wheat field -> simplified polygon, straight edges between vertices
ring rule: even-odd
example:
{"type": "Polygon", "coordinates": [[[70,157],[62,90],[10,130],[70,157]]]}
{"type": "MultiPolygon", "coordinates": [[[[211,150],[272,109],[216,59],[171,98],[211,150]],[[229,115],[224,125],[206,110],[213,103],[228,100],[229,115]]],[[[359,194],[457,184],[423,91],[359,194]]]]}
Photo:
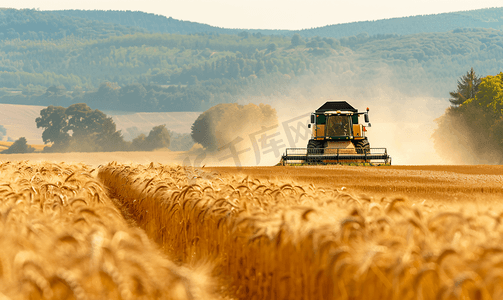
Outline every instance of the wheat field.
{"type": "Polygon", "coordinates": [[[196,299],[211,298],[207,285],[209,281],[204,273],[182,267],[167,258],[142,230],[128,224],[93,174],[97,172],[84,165],[74,164],[70,165],[49,163],[35,164],[24,162],[1,162],[0,167],[0,250],[0,299],[196,299]]]}
{"type": "Polygon", "coordinates": [[[200,169],[176,165],[119,163],[114,162],[94,168],[84,164],[12,162],[0,162],[0,223],[2,250],[0,257],[0,299],[323,299],[503,299],[503,238],[502,168],[489,166],[357,167],[342,166],[324,167],[204,168],[200,169]]]}

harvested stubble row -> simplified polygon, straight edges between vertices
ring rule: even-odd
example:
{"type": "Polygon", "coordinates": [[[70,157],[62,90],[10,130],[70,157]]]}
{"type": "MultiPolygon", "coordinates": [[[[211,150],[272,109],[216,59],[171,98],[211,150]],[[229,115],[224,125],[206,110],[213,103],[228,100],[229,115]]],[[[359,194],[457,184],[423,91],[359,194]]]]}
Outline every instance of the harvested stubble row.
{"type": "Polygon", "coordinates": [[[204,299],[208,299],[203,286],[199,281],[205,279],[200,275],[178,266],[163,256],[156,245],[150,241],[143,230],[129,227],[110,199],[106,195],[102,186],[91,174],[93,170],[83,165],[54,164],[50,163],[34,164],[23,162],[0,162],[0,299],[204,299]]]}
{"type": "Polygon", "coordinates": [[[227,280],[232,295],[242,299],[503,299],[503,250],[501,243],[503,234],[501,206],[495,209],[481,208],[464,212],[462,208],[413,204],[404,199],[374,199],[363,196],[356,197],[336,190],[325,190],[283,182],[275,182],[206,173],[200,170],[182,167],[117,165],[113,163],[100,169],[98,176],[122,205],[123,213],[131,217],[172,256],[184,263],[210,262],[214,264],[214,275],[227,280]]]}

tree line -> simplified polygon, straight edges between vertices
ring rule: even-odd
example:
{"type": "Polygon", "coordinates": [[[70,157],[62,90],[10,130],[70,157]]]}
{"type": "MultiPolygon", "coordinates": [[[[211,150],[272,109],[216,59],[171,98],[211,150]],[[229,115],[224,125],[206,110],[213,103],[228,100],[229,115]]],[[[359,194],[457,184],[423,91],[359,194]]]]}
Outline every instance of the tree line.
{"type": "MultiPolygon", "coordinates": [[[[125,140],[121,131],[117,129],[113,119],[97,109],[91,109],[86,103],[77,103],[66,108],[61,106],[49,106],[40,111],[40,116],[35,120],[37,127],[43,129],[42,137],[44,144],[48,144],[42,151],[48,153],[80,152],[146,151],[151,151],[159,149],[169,149],[173,151],[189,151],[197,142],[204,151],[215,151],[229,143],[237,137],[246,136],[260,128],[277,126],[278,122],[276,110],[269,105],[257,104],[240,105],[233,103],[215,105],[201,114],[192,125],[190,134],[179,134],[168,130],[165,125],[154,126],[148,134],[139,134],[130,142],[125,140]]],[[[1,152],[6,154],[15,153],[32,153],[36,151],[32,146],[28,145],[25,136],[17,140],[7,149],[1,152]]],[[[0,125],[0,137],[6,133],[5,127],[0,125]]]]}
{"type": "Polygon", "coordinates": [[[449,93],[451,105],[441,117],[436,120],[438,127],[433,136],[437,152],[449,161],[460,164],[503,164],[503,71],[496,75],[490,75],[483,77],[477,76],[473,68],[458,80],[457,89],[449,93]]]}
{"type": "MultiPolygon", "coordinates": [[[[307,38],[297,33],[290,36],[263,35],[259,32],[241,31],[237,34],[201,33],[187,35],[138,32],[127,34],[119,30],[109,35],[68,36],[57,39],[31,39],[12,38],[0,40],[0,103],[65,106],[84,102],[97,109],[112,110],[116,107],[130,111],[203,111],[219,103],[230,103],[246,97],[276,95],[278,91],[289,92],[283,87],[296,85],[308,76],[333,77],[338,84],[345,86],[366,86],[383,84],[407,95],[418,94],[442,98],[452,82],[473,63],[482,74],[496,74],[503,66],[503,32],[490,29],[457,29],[449,32],[407,35],[387,34],[371,35],[364,33],[339,39],[317,36],[307,38]]],[[[25,17],[37,17],[36,11],[30,11],[16,21],[22,23],[25,17]]],[[[96,30],[90,25],[80,28],[85,31],[96,30]]]]}
{"type": "Polygon", "coordinates": [[[503,8],[497,7],[492,8],[436,14],[411,16],[407,17],[394,18],[371,21],[364,21],[341,24],[328,25],[323,27],[302,30],[298,33],[306,37],[319,36],[339,38],[348,37],[354,37],[364,32],[371,36],[395,34],[400,35],[408,35],[422,33],[447,32],[462,28],[490,28],[499,30],[503,29],[503,8]]]}
{"type": "Polygon", "coordinates": [[[61,44],[61,49],[56,46],[32,42],[21,42],[17,45],[9,45],[1,50],[5,56],[11,58],[4,66],[4,72],[0,71],[0,82],[4,87],[0,92],[0,102],[33,105],[61,105],[65,106],[83,102],[99,109],[112,110],[118,106],[127,111],[202,111],[216,104],[234,102],[237,95],[253,81],[276,76],[294,77],[315,69],[320,53],[315,54],[304,51],[305,47],[323,47],[322,53],[328,54],[341,46],[334,40],[326,39],[305,42],[297,35],[290,39],[246,36],[233,37],[225,36],[215,39],[219,47],[225,48],[225,44],[239,46],[242,40],[245,48],[235,52],[226,51],[194,50],[162,47],[150,48],[145,45],[149,39],[175,40],[174,44],[187,40],[180,36],[167,36],[137,35],[116,39],[117,43],[100,42],[95,44],[82,44],[80,50],[65,52],[66,47],[71,47],[67,41],[61,44]],[[137,47],[121,48],[121,41],[136,43],[140,41],[144,45],[137,47]],[[61,54],[60,58],[47,53],[61,54]]]}
{"type": "MultiPolygon", "coordinates": [[[[97,109],[91,109],[86,103],[77,103],[66,108],[61,106],[49,106],[41,110],[40,115],[35,121],[38,128],[43,128],[42,138],[44,143],[49,145],[43,148],[43,152],[53,153],[74,152],[100,152],[123,151],[151,151],[164,148],[169,148],[171,142],[172,133],[163,125],[155,126],[147,135],[142,133],[135,138],[130,142],[125,140],[120,130],[117,130],[115,122],[104,113],[97,109]]],[[[34,147],[28,146],[25,138],[21,137],[1,153],[30,153],[35,151],[34,147]]],[[[191,147],[191,144],[184,141],[184,145],[179,145],[178,148],[191,147]]],[[[176,133],[177,142],[181,142],[185,138],[176,133]]]]}
{"type": "MultiPolygon", "coordinates": [[[[426,15],[421,15],[372,21],[364,21],[340,24],[331,24],[326,26],[295,31],[291,30],[246,30],[246,32],[255,33],[291,36],[297,32],[304,37],[311,37],[315,36],[337,38],[356,36],[364,31],[371,36],[393,34],[406,35],[430,32],[446,32],[461,28],[484,28],[503,29],[503,8],[492,8],[436,14],[426,15]]],[[[97,21],[104,21],[130,27],[138,27],[152,32],[189,34],[202,33],[236,34],[243,30],[237,29],[219,28],[199,23],[177,20],[170,17],[136,11],[104,11],[64,10],[66,11],[51,11],[62,16],[77,17],[97,21]]]]}
{"type": "Polygon", "coordinates": [[[19,9],[0,8],[0,40],[11,40],[15,39],[26,40],[55,40],[64,38],[68,36],[73,36],[83,38],[104,38],[112,36],[138,33],[139,32],[147,32],[147,30],[139,27],[129,27],[111,23],[82,18],[78,18],[61,15],[48,11],[41,11],[33,9],[19,9]]]}
{"type": "MultiPolygon", "coordinates": [[[[84,102],[99,109],[111,109],[118,104],[126,110],[137,111],[202,111],[219,103],[235,102],[251,84],[265,86],[272,91],[278,90],[277,82],[292,84],[301,76],[312,74],[335,74],[348,81],[361,84],[382,80],[384,73],[390,86],[406,94],[421,92],[434,97],[443,97],[451,82],[472,63],[476,64],[480,73],[493,74],[503,67],[503,32],[487,29],[471,29],[442,33],[433,33],[404,36],[389,35],[373,36],[362,34],[354,38],[335,39],[314,37],[308,39],[295,35],[289,38],[273,36],[265,37],[244,33],[237,35],[198,35],[188,36],[160,34],[139,34],[96,40],[69,38],[56,41],[27,41],[13,40],[0,42],[0,103],[43,105],[68,105],[84,102]],[[133,99],[131,93],[145,96],[133,99]],[[59,90],[59,94],[50,92],[55,88],[59,90]],[[115,87],[108,92],[106,85],[115,87]]],[[[263,90],[255,92],[264,94],[263,90]]]]}

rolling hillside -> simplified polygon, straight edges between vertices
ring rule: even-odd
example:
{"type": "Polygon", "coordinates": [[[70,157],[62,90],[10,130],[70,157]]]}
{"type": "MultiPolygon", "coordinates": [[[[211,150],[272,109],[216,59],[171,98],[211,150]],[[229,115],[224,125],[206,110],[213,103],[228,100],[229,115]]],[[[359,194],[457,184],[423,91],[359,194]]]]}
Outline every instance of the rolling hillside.
{"type": "Polygon", "coordinates": [[[60,38],[70,35],[81,37],[102,37],[136,33],[140,32],[180,34],[186,35],[197,34],[238,34],[244,32],[251,34],[276,35],[291,36],[297,33],[304,37],[311,37],[318,36],[323,37],[340,38],[366,34],[370,36],[395,34],[400,35],[434,32],[445,32],[461,28],[487,28],[499,30],[503,28],[503,7],[425,15],[337,24],[331,24],[321,27],[300,30],[250,29],[233,29],[217,27],[200,23],[174,19],[170,17],[137,11],[67,10],[48,11],[0,9],[0,39],[9,38],[33,39],[60,38]]]}
{"type": "Polygon", "coordinates": [[[130,27],[139,27],[150,32],[187,34],[204,33],[235,34],[245,31],[252,33],[271,34],[291,36],[295,33],[299,33],[302,37],[311,37],[316,36],[338,38],[356,36],[362,33],[366,33],[371,36],[392,34],[405,35],[432,32],[445,32],[461,28],[482,28],[503,29],[503,24],[503,7],[427,15],[422,15],[407,17],[386,19],[373,21],[366,21],[338,24],[331,24],[327,26],[296,31],[288,30],[250,30],[221,28],[199,23],[178,20],[168,17],[136,11],[96,11],[74,10],[52,11],[62,16],[84,18],[90,20],[118,24],[130,27]]]}
{"type": "Polygon", "coordinates": [[[339,38],[359,35],[365,33],[371,36],[378,35],[387,35],[391,34],[406,35],[421,33],[446,32],[462,28],[478,28],[495,29],[499,30],[503,29],[503,7],[499,8],[494,8],[446,13],[438,14],[413,16],[409,17],[395,18],[372,21],[367,21],[329,25],[322,27],[311,29],[306,29],[299,32],[302,36],[307,37],[317,36],[339,38]]]}
{"type": "Polygon", "coordinates": [[[0,8],[0,40],[20,39],[23,40],[47,40],[60,39],[68,36],[91,39],[102,38],[112,36],[117,36],[142,32],[146,32],[146,30],[138,27],[134,28],[122,26],[118,24],[102,22],[75,17],[69,17],[53,13],[49,11],[40,11],[32,9],[24,9],[20,10],[5,8],[0,8]]]}
{"type": "MultiPolygon", "coordinates": [[[[348,27],[347,34],[363,33],[338,39],[319,35],[310,37],[273,35],[241,30],[236,34],[196,33],[208,29],[221,30],[207,25],[180,21],[139,12],[87,11],[41,12],[34,10],[2,9],[0,19],[1,28],[10,28],[0,36],[0,103],[46,106],[51,105],[66,106],[84,102],[93,108],[108,111],[151,112],[201,112],[219,103],[268,101],[272,103],[281,99],[328,99],[332,98],[366,99],[378,97],[376,91],[388,90],[397,97],[382,96],[399,100],[407,97],[433,97],[445,100],[459,77],[472,67],[481,76],[498,74],[503,68],[503,35],[500,27],[502,8],[484,10],[336,25],[348,27]],[[172,27],[187,34],[162,33],[172,27]],[[444,32],[413,33],[412,29],[422,31],[435,30],[444,32]],[[50,33],[53,24],[61,29],[56,33],[50,33]],[[381,31],[367,32],[367,25],[381,31]],[[102,22],[107,15],[108,20],[122,24],[102,22]],[[151,33],[156,25],[158,33],[151,33]]],[[[331,26],[312,30],[329,30],[331,26]]]]}

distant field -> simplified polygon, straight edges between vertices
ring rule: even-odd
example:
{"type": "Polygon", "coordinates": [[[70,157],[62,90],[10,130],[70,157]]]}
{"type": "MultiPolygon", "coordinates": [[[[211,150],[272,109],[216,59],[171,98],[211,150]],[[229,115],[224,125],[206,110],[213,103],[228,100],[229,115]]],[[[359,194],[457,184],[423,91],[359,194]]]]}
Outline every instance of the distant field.
{"type": "Polygon", "coordinates": [[[182,151],[178,152],[174,151],[164,150],[162,151],[138,152],[99,152],[87,153],[83,152],[79,153],[41,153],[19,154],[0,154],[0,161],[18,161],[43,162],[45,161],[57,163],[63,162],[68,163],[83,163],[95,167],[114,161],[121,163],[140,163],[147,164],[153,161],[165,164],[182,164],[185,158],[189,157],[188,153],[182,151]]]}
{"type": "Polygon", "coordinates": [[[2,151],[10,147],[10,145],[14,142],[5,142],[1,141],[0,144],[0,151],[2,151]]]}
{"type": "Polygon", "coordinates": [[[136,136],[128,136],[128,128],[132,128],[136,127],[140,132],[148,133],[154,126],[165,124],[168,130],[180,133],[190,133],[191,129],[191,126],[200,114],[200,112],[169,112],[149,113],[145,112],[121,114],[120,112],[105,112],[112,117],[117,126],[117,129],[121,130],[127,139],[131,139],[136,136]]]}
{"type": "MultiPolygon", "coordinates": [[[[130,132],[144,132],[148,133],[154,126],[165,124],[168,130],[180,133],[189,133],[192,125],[200,113],[196,112],[173,112],[151,113],[126,113],[115,111],[107,111],[106,114],[112,117],[117,126],[117,130],[121,130],[126,139],[133,139],[135,135],[131,136],[130,132]],[[138,129],[131,131],[127,130],[135,127],[138,129]]],[[[14,141],[21,137],[25,137],[29,144],[43,144],[42,135],[43,130],[36,127],[35,119],[40,116],[40,111],[46,107],[44,106],[18,105],[8,104],[0,104],[0,124],[6,128],[7,133],[4,138],[5,142],[9,138],[14,141]]]]}
{"type": "Polygon", "coordinates": [[[7,129],[7,133],[3,140],[11,139],[14,141],[21,137],[25,137],[29,144],[43,144],[42,135],[43,130],[36,127],[35,119],[40,116],[40,111],[46,107],[42,106],[19,105],[7,104],[0,104],[0,125],[3,125],[7,129]]]}
{"type": "MultiPolygon", "coordinates": [[[[0,141],[0,151],[2,151],[7,149],[15,142],[12,142],[0,141]]],[[[40,145],[39,145],[34,144],[29,146],[33,146],[31,147],[35,148],[36,153],[37,152],[41,152],[46,145],[40,145]]]]}

